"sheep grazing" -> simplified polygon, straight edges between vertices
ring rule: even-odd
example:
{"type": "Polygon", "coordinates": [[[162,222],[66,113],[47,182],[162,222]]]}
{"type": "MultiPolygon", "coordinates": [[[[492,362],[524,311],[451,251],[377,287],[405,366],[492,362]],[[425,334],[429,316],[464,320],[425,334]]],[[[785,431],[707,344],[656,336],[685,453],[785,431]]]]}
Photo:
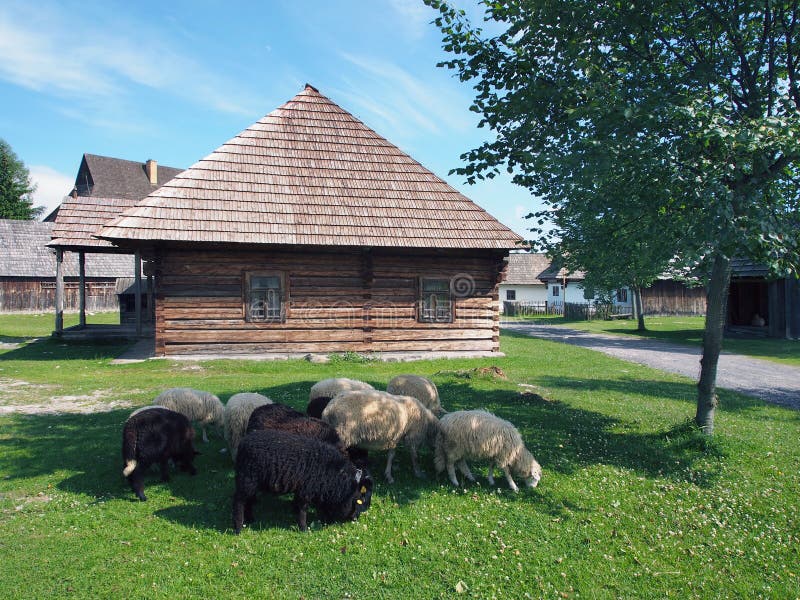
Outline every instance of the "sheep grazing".
{"type": "Polygon", "coordinates": [[[273,403],[270,399],[258,393],[245,392],[235,394],[230,398],[225,406],[223,415],[224,427],[224,434],[229,446],[232,458],[235,462],[238,446],[240,441],[245,434],[251,414],[257,407],[273,403]]]}
{"type": "Polygon", "coordinates": [[[171,388],[158,395],[153,401],[153,405],[163,407],[183,414],[191,421],[196,422],[201,428],[203,442],[208,443],[206,425],[215,425],[221,428],[224,408],[219,398],[209,392],[188,388],[171,388]]]}
{"type": "Polygon", "coordinates": [[[249,418],[246,433],[258,430],[264,430],[268,429],[285,431],[317,439],[331,444],[344,452],[344,447],[335,429],[328,424],[320,420],[309,416],[286,405],[277,403],[260,406],[253,411],[249,418]]]}
{"type": "Polygon", "coordinates": [[[245,521],[252,522],[256,494],[259,490],[277,495],[294,493],[292,504],[300,531],[307,531],[307,511],[309,506],[313,506],[322,520],[326,522],[356,520],[370,505],[373,483],[368,472],[355,466],[332,445],[313,438],[277,430],[257,430],[246,434],[240,443],[236,461],[236,488],[233,498],[233,526],[235,534],[239,534],[245,521]]]}
{"type": "Polygon", "coordinates": [[[424,377],[412,375],[399,375],[390,380],[387,386],[387,392],[394,395],[409,396],[413,397],[420,401],[425,407],[432,411],[435,415],[440,416],[445,412],[441,406],[438,391],[436,385],[430,380],[424,377]]]}
{"type": "Polygon", "coordinates": [[[310,417],[320,418],[324,409],[333,397],[342,392],[348,391],[369,390],[375,389],[369,384],[361,381],[345,378],[330,378],[321,381],[313,385],[310,391],[309,397],[309,401],[306,412],[310,417]]]}
{"type": "Polygon", "coordinates": [[[406,396],[395,396],[388,393],[375,390],[343,392],[334,398],[323,411],[322,420],[333,426],[347,448],[356,447],[366,450],[388,450],[387,463],[385,471],[386,480],[392,484],[392,463],[397,446],[401,441],[408,447],[414,472],[417,477],[425,477],[418,465],[417,452],[422,444],[426,443],[433,447],[439,427],[437,418],[416,399],[406,396]]]}
{"type": "Polygon", "coordinates": [[[516,476],[525,478],[527,487],[536,487],[541,477],[542,471],[540,465],[525,447],[520,433],[511,423],[483,410],[455,411],[444,415],[440,421],[440,432],[436,440],[435,460],[436,472],[440,473],[446,468],[450,480],[454,485],[459,486],[453,466],[457,465],[466,478],[471,481],[475,480],[466,463],[466,458],[490,460],[487,478],[490,485],[494,485],[493,471],[495,466],[500,466],[511,489],[517,493],[518,488],[511,476],[512,471],[516,476]]]}
{"type": "Polygon", "coordinates": [[[137,497],[142,501],[146,500],[143,488],[143,475],[152,464],[159,463],[162,481],[169,481],[169,459],[174,460],[182,470],[187,471],[193,475],[197,473],[193,463],[194,456],[199,453],[194,449],[193,442],[195,433],[187,417],[174,411],[159,407],[152,407],[130,416],[123,427],[122,441],[123,473],[137,497]]]}

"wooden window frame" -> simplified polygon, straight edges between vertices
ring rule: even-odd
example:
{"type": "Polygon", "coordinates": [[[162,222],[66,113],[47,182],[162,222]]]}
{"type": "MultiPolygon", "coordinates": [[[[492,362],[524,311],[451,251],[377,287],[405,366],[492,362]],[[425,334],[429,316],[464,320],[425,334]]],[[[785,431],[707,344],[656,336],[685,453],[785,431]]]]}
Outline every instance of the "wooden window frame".
{"type": "Polygon", "coordinates": [[[286,322],[288,300],[287,279],[284,272],[279,271],[248,271],[243,274],[243,314],[245,322],[259,324],[282,323],[286,322]],[[264,318],[254,317],[251,309],[252,305],[251,296],[253,293],[251,286],[251,280],[256,277],[277,277],[279,280],[279,289],[280,305],[279,314],[268,316],[265,314],[264,318]]]}
{"type": "Polygon", "coordinates": [[[616,291],[616,299],[617,303],[622,303],[627,304],[628,300],[628,290],[625,288],[618,288],[616,291]]]}
{"type": "MultiPolygon", "coordinates": [[[[451,287],[451,279],[442,277],[423,276],[419,278],[418,284],[417,321],[423,323],[452,323],[455,318],[455,304],[451,287]],[[441,316],[434,315],[429,314],[430,308],[426,308],[426,296],[438,296],[444,294],[444,290],[425,291],[425,283],[433,281],[442,282],[446,285],[447,305],[447,312],[441,316]]],[[[438,306],[434,311],[439,312],[438,306]]]]}
{"type": "Polygon", "coordinates": [[[552,297],[560,297],[560,294],[561,286],[556,284],[553,284],[551,293],[552,297]]]}
{"type": "Polygon", "coordinates": [[[514,289],[507,289],[506,292],[506,296],[505,300],[510,301],[515,301],[517,300],[516,295],[516,290],[514,289]]]}

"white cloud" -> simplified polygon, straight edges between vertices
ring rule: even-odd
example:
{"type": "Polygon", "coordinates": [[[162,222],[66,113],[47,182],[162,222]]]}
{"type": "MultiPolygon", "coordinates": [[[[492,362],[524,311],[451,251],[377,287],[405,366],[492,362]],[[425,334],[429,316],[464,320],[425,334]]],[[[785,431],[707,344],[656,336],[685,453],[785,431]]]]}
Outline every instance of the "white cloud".
{"type": "Polygon", "coordinates": [[[71,190],[74,185],[75,177],[61,173],[50,167],[43,165],[34,165],[29,167],[29,171],[31,176],[31,180],[36,184],[37,188],[33,195],[34,203],[35,206],[45,206],[45,210],[41,216],[45,217],[60,204],[63,199],[71,190]]]}
{"type": "Polygon", "coordinates": [[[428,24],[433,20],[436,13],[430,8],[424,5],[421,0],[389,0],[390,6],[398,13],[401,18],[399,25],[409,34],[414,38],[418,38],[422,37],[427,29],[433,27],[428,24]]]}
{"type": "Polygon", "coordinates": [[[36,3],[36,7],[0,6],[0,78],[16,85],[62,98],[82,99],[95,106],[112,100],[123,101],[128,94],[130,86],[141,86],[186,99],[221,112],[250,115],[258,112],[257,104],[252,96],[227,78],[211,71],[200,63],[183,54],[155,32],[136,22],[93,15],[90,35],[81,35],[75,32],[86,31],[85,24],[77,21],[71,14],[36,3]]]}
{"type": "Polygon", "coordinates": [[[468,101],[455,92],[448,89],[424,82],[393,63],[341,52],[342,57],[360,71],[357,85],[349,82],[348,89],[336,93],[347,98],[351,105],[357,105],[372,114],[392,131],[383,134],[392,139],[393,135],[409,137],[421,130],[438,136],[446,131],[465,132],[475,125],[470,113],[459,108],[468,106],[468,101]]]}

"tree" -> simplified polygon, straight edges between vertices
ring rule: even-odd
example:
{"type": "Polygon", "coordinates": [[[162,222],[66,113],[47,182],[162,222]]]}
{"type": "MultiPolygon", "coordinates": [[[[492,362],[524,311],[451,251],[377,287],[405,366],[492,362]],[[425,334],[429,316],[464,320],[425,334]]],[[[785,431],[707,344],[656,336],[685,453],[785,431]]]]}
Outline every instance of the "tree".
{"type": "Polygon", "coordinates": [[[706,276],[707,312],[695,420],[705,433],[713,433],[717,364],[722,342],[732,257],[743,256],[766,263],[775,274],[798,273],[798,164],[800,160],[800,29],[798,0],[647,0],[635,3],[601,0],[481,2],[491,35],[472,25],[465,14],[441,0],[424,0],[440,13],[434,22],[443,34],[444,49],[453,56],[440,64],[455,70],[462,81],[472,83],[476,93],[472,109],[482,116],[480,125],[492,129],[495,137],[463,155],[468,165],[455,171],[470,180],[493,176],[505,167],[516,181],[542,198],[547,209],[537,214],[540,226],[549,221],[553,232],[540,243],[583,267],[593,252],[598,262],[629,273],[634,287],[670,267],[693,267],[706,276]],[[614,236],[631,249],[628,260],[619,259],[614,236]]]}
{"type": "Polygon", "coordinates": [[[0,138],[0,218],[22,220],[33,220],[45,210],[43,206],[33,207],[32,195],[36,187],[31,181],[29,172],[24,164],[13,151],[8,143],[0,138]]]}

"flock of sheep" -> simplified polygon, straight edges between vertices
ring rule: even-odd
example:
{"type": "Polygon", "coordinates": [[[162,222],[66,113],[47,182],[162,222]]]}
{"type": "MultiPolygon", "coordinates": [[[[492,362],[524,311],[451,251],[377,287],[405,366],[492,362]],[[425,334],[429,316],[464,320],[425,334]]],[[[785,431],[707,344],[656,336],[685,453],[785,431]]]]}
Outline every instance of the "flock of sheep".
{"type": "Polygon", "coordinates": [[[418,463],[418,451],[424,444],[433,448],[436,473],[446,470],[450,481],[457,487],[456,466],[469,481],[475,481],[466,459],[488,460],[488,482],[494,485],[494,467],[500,467],[512,491],[519,491],[512,475],[523,478],[527,486],[535,487],[541,478],[541,466],[526,448],[518,430],[509,422],[481,409],[446,413],[441,406],[436,385],[424,377],[403,374],[390,381],[385,392],[374,389],[370,384],[347,378],[326,379],[311,387],[306,414],[256,393],[237,393],[224,405],[214,394],[189,388],[172,388],[155,397],[152,405],[135,410],[124,424],[122,437],[123,473],[137,497],[144,501],[143,475],[152,464],[159,464],[163,481],[168,479],[170,459],[182,470],[196,474],[193,421],[201,428],[203,440],[207,442],[207,426],[221,426],[235,464],[236,488],[233,497],[233,526],[236,534],[253,518],[253,506],[258,492],[295,495],[292,504],[300,530],[307,530],[307,509],[312,506],[325,522],[354,520],[370,506],[373,483],[368,467],[368,451],[388,451],[384,479],[392,484],[392,463],[399,443],[408,448],[415,476],[425,476],[418,463]]]}

